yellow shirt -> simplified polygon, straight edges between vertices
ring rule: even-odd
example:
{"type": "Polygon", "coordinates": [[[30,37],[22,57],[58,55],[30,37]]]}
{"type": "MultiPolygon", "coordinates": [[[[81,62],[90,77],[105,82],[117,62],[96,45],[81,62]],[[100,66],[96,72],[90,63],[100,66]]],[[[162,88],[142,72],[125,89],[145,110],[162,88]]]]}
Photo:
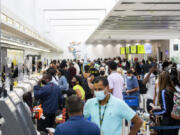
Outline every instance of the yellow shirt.
{"type": "Polygon", "coordinates": [[[76,92],[77,89],[80,90],[82,97],[82,98],[80,99],[85,100],[85,92],[83,88],[79,85],[75,85],[73,88],[73,90],[75,90],[76,92]]]}

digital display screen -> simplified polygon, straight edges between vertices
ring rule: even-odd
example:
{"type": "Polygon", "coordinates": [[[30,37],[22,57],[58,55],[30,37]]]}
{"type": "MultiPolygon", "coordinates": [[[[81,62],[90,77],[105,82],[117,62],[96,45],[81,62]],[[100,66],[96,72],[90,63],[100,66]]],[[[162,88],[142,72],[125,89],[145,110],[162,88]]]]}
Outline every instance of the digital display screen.
{"type": "Polygon", "coordinates": [[[148,44],[146,45],[144,45],[145,53],[147,54],[151,54],[152,52],[152,45],[148,44]]]}
{"type": "Polygon", "coordinates": [[[123,55],[125,54],[125,47],[121,47],[120,50],[120,54],[123,55]]]}
{"type": "Polygon", "coordinates": [[[178,51],[178,44],[174,44],[174,51],[178,51]]]}
{"type": "Polygon", "coordinates": [[[137,50],[138,54],[145,54],[145,50],[144,45],[137,45],[137,50]]]}
{"type": "Polygon", "coordinates": [[[126,54],[130,54],[130,47],[126,47],[126,54]]]}
{"type": "Polygon", "coordinates": [[[131,54],[136,54],[137,52],[137,47],[138,46],[134,45],[132,46],[131,47],[131,54]]]}

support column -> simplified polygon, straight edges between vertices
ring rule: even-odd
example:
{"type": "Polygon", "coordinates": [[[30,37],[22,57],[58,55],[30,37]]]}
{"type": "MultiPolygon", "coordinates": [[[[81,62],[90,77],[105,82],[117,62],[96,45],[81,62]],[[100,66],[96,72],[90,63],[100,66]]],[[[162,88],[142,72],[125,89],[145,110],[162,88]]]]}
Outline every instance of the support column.
{"type": "MultiPolygon", "coordinates": [[[[1,77],[2,69],[2,55],[1,50],[2,52],[1,45],[1,41],[0,44],[0,75],[1,77]]],[[[1,16],[0,18],[0,42],[1,40],[1,16]]],[[[0,16],[1,14],[1,0],[0,1],[0,16]]]]}

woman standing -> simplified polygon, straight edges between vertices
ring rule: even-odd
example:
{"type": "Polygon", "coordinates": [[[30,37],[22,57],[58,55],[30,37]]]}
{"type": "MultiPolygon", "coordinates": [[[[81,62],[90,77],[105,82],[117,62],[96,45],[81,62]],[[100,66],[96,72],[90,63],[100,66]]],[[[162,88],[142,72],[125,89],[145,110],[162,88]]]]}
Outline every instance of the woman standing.
{"type": "MultiPolygon", "coordinates": [[[[174,93],[176,90],[173,85],[168,72],[163,71],[160,75],[159,78],[159,104],[161,107],[161,109],[156,109],[151,111],[154,115],[158,116],[162,116],[162,119],[160,121],[160,126],[173,126],[175,125],[174,121],[171,117],[171,112],[173,108],[174,102],[173,104],[173,99],[174,93]]],[[[171,130],[169,129],[167,130],[162,130],[158,131],[158,135],[178,135],[178,128],[177,130],[175,129],[171,130]]]]}
{"type": "Polygon", "coordinates": [[[82,86],[81,81],[81,77],[80,76],[76,76],[72,78],[72,83],[73,89],[76,93],[77,96],[81,98],[81,100],[85,101],[85,92],[82,86]]]}
{"type": "Polygon", "coordinates": [[[67,91],[69,89],[69,85],[66,77],[65,76],[65,71],[61,69],[59,69],[59,79],[58,83],[61,90],[62,91],[67,91]]]}

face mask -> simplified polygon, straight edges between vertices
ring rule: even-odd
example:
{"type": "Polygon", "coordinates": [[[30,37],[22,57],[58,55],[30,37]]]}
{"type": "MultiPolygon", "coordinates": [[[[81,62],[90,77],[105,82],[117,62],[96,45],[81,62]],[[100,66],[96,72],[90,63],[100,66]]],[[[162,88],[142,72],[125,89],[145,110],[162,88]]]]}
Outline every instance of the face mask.
{"type": "Polygon", "coordinates": [[[127,79],[132,79],[132,76],[127,76],[127,79]]]}
{"type": "Polygon", "coordinates": [[[156,75],[159,73],[156,71],[154,71],[153,74],[156,75]]]}
{"type": "Polygon", "coordinates": [[[45,85],[48,83],[44,80],[42,80],[42,84],[45,85]]]}
{"type": "Polygon", "coordinates": [[[100,71],[100,74],[103,75],[105,74],[105,71],[100,71]]]}
{"type": "Polygon", "coordinates": [[[73,82],[71,83],[73,87],[74,86],[76,85],[76,82],[73,82]]]}
{"type": "Polygon", "coordinates": [[[105,90],[101,91],[94,91],[95,96],[98,101],[101,101],[105,99],[106,95],[104,94],[105,90]]]}

